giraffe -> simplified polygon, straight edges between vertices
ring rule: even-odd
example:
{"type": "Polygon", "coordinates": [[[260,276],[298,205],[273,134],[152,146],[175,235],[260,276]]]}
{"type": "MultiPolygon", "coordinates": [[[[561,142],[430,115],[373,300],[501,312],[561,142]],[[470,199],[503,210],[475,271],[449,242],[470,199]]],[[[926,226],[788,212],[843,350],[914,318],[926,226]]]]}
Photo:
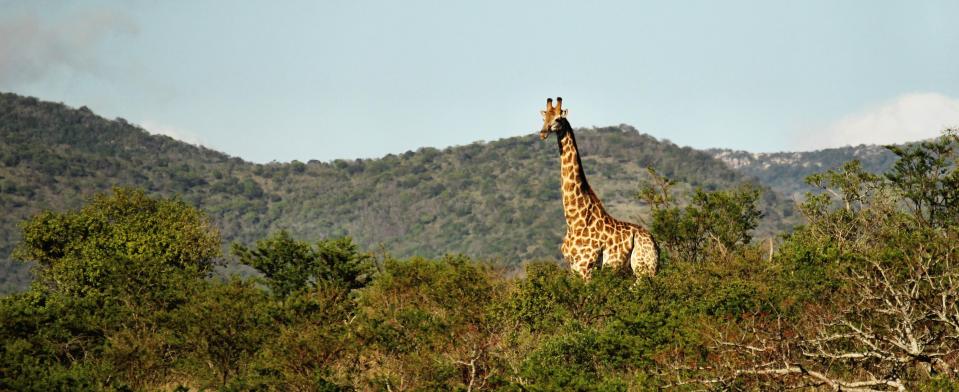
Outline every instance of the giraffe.
{"type": "Polygon", "coordinates": [[[557,98],[555,108],[552,99],[547,99],[546,110],[541,112],[545,121],[539,136],[543,141],[552,133],[556,133],[561,157],[561,178],[564,212],[567,225],[567,231],[561,247],[562,254],[572,270],[588,281],[594,269],[601,263],[602,267],[623,270],[628,266],[637,277],[656,275],[658,263],[658,251],[652,235],[644,227],[615,219],[606,212],[601,202],[587,182],[572,128],[566,118],[568,111],[562,108],[562,98],[557,98]]]}

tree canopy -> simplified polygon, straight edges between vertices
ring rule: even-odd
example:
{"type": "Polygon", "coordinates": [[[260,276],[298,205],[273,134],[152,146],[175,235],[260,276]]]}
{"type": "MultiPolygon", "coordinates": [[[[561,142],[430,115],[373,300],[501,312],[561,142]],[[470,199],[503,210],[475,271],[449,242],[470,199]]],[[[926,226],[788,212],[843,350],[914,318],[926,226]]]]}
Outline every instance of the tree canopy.
{"type": "MultiPolygon", "coordinates": [[[[180,199],[151,196],[144,190],[121,188],[96,196],[75,210],[40,212],[24,222],[16,256],[36,264],[37,279],[28,291],[0,297],[0,390],[508,390],[774,390],[797,389],[868,390],[959,390],[959,206],[956,194],[959,165],[955,132],[933,141],[890,149],[899,160],[884,173],[872,173],[856,160],[807,178],[815,189],[798,208],[806,223],[773,239],[756,240],[764,197],[756,187],[673,187],[674,181],[656,171],[644,177],[635,203],[650,210],[650,227],[663,247],[663,266],[656,276],[637,279],[601,269],[587,282],[552,260],[526,259],[521,271],[467,255],[395,257],[384,252],[368,253],[346,236],[303,238],[282,229],[252,243],[234,243],[231,257],[257,273],[226,278],[212,275],[222,248],[217,230],[205,213],[180,199]]],[[[438,159],[434,151],[416,159],[438,159]]]]}

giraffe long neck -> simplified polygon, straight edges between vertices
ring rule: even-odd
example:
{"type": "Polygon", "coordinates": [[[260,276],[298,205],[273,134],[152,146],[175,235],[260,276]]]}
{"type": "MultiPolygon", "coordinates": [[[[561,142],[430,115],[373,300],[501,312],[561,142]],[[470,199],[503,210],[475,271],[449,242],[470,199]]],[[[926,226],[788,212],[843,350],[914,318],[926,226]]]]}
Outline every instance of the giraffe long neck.
{"type": "Polygon", "coordinates": [[[561,157],[561,179],[564,209],[564,213],[567,223],[571,227],[577,227],[588,224],[596,214],[602,211],[602,205],[591,189],[587,181],[572,128],[567,125],[566,129],[558,133],[558,141],[561,157]]]}

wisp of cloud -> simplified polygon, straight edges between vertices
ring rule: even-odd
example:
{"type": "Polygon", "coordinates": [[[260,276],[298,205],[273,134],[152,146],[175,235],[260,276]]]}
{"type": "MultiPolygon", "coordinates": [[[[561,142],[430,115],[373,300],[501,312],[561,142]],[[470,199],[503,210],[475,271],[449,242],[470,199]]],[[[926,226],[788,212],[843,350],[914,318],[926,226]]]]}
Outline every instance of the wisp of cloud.
{"type": "Polygon", "coordinates": [[[66,14],[59,18],[40,18],[35,10],[26,9],[13,12],[5,16],[0,16],[0,56],[0,88],[7,89],[41,80],[53,72],[99,74],[102,60],[96,53],[98,46],[111,36],[137,33],[137,26],[129,16],[116,10],[100,8],[84,10],[66,14]]]}

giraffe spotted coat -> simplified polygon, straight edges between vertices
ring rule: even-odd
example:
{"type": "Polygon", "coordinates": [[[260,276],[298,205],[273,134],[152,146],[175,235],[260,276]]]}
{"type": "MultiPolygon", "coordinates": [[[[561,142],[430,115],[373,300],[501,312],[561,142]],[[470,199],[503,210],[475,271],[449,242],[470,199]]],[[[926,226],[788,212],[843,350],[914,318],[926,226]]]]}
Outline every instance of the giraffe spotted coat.
{"type": "Polygon", "coordinates": [[[541,137],[545,139],[551,133],[556,133],[561,157],[562,189],[564,212],[567,223],[567,231],[561,247],[562,253],[572,269],[588,280],[596,267],[611,268],[621,270],[628,268],[637,276],[652,276],[657,272],[658,254],[656,245],[650,233],[644,228],[634,224],[615,219],[606,212],[601,202],[589,186],[585,176],[572,128],[564,116],[566,112],[561,109],[561,98],[556,108],[551,107],[550,100],[544,113],[545,121],[541,137]]]}

